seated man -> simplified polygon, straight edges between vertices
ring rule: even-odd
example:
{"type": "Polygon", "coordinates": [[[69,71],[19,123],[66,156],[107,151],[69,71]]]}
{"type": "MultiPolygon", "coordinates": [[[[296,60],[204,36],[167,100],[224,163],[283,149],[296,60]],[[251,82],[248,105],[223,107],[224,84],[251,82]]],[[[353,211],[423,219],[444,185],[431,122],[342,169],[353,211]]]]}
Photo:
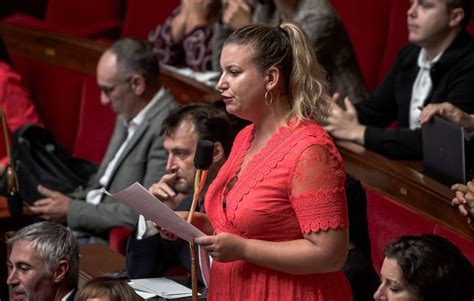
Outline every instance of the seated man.
{"type": "MultiPolygon", "coordinates": [[[[203,104],[191,104],[175,110],[164,120],[161,131],[164,141],[164,146],[168,153],[167,169],[168,174],[164,175],[159,182],[151,186],[149,191],[175,211],[188,211],[191,205],[195,172],[194,163],[194,156],[198,140],[205,139],[215,142],[213,162],[208,174],[206,186],[211,182],[229,154],[233,140],[230,122],[225,113],[211,106],[203,104]]],[[[128,245],[127,260],[127,273],[130,278],[143,278],[160,276],[170,268],[179,265],[190,270],[190,258],[188,244],[183,240],[170,241],[162,238],[151,221],[145,221],[141,215],[139,225],[131,234],[128,245]]],[[[198,210],[203,208],[201,199],[198,210]]],[[[204,196],[206,188],[204,188],[200,198],[204,196]]]]}
{"type": "Polygon", "coordinates": [[[139,216],[127,207],[102,193],[104,188],[112,193],[122,190],[135,182],[148,186],[160,179],[165,172],[166,152],[163,147],[163,140],[159,133],[162,121],[171,109],[177,106],[173,96],[159,84],[159,67],[157,59],[152,49],[147,43],[126,37],[114,43],[100,58],[97,69],[97,81],[101,91],[101,104],[110,106],[118,116],[114,132],[103,160],[95,177],[88,187],[78,193],[68,196],[41,186],[37,190],[46,197],[35,202],[35,206],[31,207],[32,211],[39,214],[44,219],[67,223],[70,228],[93,236],[106,238],[110,227],[122,225],[134,225],[139,216]]]}
{"type": "Polygon", "coordinates": [[[30,300],[73,301],[77,289],[79,273],[79,248],[72,232],[60,224],[49,222],[40,222],[28,226],[20,230],[6,242],[8,247],[9,257],[7,262],[8,272],[7,284],[10,290],[10,300],[30,300]]]}
{"type": "MultiPolygon", "coordinates": [[[[422,156],[422,143],[419,119],[421,106],[432,103],[450,102],[469,114],[474,113],[474,90],[472,84],[474,77],[474,40],[465,30],[470,19],[472,6],[472,0],[435,0],[427,2],[414,0],[408,11],[408,24],[410,44],[401,50],[396,62],[382,83],[367,100],[352,106],[349,100],[345,99],[346,111],[333,102],[326,128],[334,137],[353,141],[382,154],[395,159],[420,160],[422,156]],[[396,129],[387,127],[397,121],[396,129]]],[[[335,94],[332,98],[337,99],[339,95],[335,94]]]]}

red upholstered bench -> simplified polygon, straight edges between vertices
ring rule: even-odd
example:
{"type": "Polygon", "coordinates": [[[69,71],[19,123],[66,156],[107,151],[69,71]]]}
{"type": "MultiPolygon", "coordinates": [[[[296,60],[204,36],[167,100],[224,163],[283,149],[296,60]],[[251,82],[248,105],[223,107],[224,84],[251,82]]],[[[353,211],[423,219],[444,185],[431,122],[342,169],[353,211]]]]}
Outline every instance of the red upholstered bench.
{"type": "Polygon", "coordinates": [[[3,20],[7,22],[18,25],[26,26],[47,31],[68,34],[81,37],[96,37],[114,30],[118,32],[121,22],[121,17],[123,8],[121,0],[103,0],[99,1],[91,0],[72,1],[58,0],[49,0],[47,5],[45,19],[41,20],[31,16],[19,13],[9,16],[3,20]]]}
{"type": "Polygon", "coordinates": [[[148,0],[127,0],[127,7],[122,26],[121,33],[121,37],[132,36],[142,39],[147,39],[148,33],[153,30],[158,24],[162,24],[175,8],[180,4],[180,0],[168,0],[164,1],[148,0]]]}
{"type": "Polygon", "coordinates": [[[383,250],[387,244],[396,240],[403,235],[434,234],[442,236],[448,239],[461,249],[466,256],[474,263],[474,241],[469,240],[454,232],[445,228],[437,223],[433,220],[390,199],[377,192],[370,189],[366,189],[367,197],[367,205],[368,227],[371,244],[372,259],[375,270],[379,272],[383,261],[383,250]]]}
{"type": "Polygon", "coordinates": [[[71,151],[73,155],[99,164],[104,154],[115,123],[115,116],[109,107],[100,105],[100,91],[97,86],[95,76],[89,75],[71,70],[64,67],[57,66],[18,56],[13,56],[12,58],[17,69],[24,77],[25,83],[30,90],[33,100],[46,128],[52,131],[59,143],[71,151]]]}

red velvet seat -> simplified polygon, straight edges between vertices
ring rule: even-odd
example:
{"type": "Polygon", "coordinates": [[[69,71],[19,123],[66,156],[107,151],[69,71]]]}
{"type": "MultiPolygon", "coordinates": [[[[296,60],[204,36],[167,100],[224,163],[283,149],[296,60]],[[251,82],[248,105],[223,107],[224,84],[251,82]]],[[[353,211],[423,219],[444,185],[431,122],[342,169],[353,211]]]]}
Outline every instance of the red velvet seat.
{"type": "Polygon", "coordinates": [[[96,82],[95,76],[85,76],[82,80],[82,85],[78,125],[76,138],[74,143],[73,154],[74,156],[86,159],[98,164],[101,162],[107,147],[115,125],[115,115],[112,111],[109,106],[105,106],[100,103],[100,91],[96,82]]]}
{"type": "Polygon", "coordinates": [[[41,20],[25,14],[15,14],[6,18],[5,21],[14,24],[31,27],[47,31],[62,33],[83,37],[96,37],[114,30],[118,31],[121,23],[122,7],[122,0],[103,0],[99,1],[91,0],[74,1],[56,0],[49,0],[48,3],[44,20],[41,20]]]}
{"type": "Polygon", "coordinates": [[[383,254],[384,249],[387,244],[396,240],[403,235],[432,234],[435,226],[435,222],[430,220],[415,212],[394,202],[377,192],[369,189],[366,190],[367,200],[367,210],[369,235],[371,242],[371,249],[373,265],[376,271],[380,271],[384,257],[383,254]]]}
{"type": "Polygon", "coordinates": [[[465,256],[470,260],[473,265],[474,263],[474,241],[472,240],[465,239],[465,238],[448,229],[441,225],[437,224],[434,229],[433,234],[435,234],[443,237],[451,241],[452,242],[461,249],[465,256]]]}
{"type": "Polygon", "coordinates": [[[32,101],[36,104],[36,108],[44,123],[45,127],[52,131],[60,144],[64,145],[67,149],[72,150],[76,139],[82,88],[82,74],[65,68],[20,57],[13,56],[12,58],[19,73],[23,75],[25,82],[31,93],[32,101]]]}
{"type": "Polygon", "coordinates": [[[109,248],[124,255],[126,255],[127,245],[128,238],[131,232],[132,228],[128,226],[116,226],[118,227],[113,227],[109,232],[109,248]]]}
{"type": "Polygon", "coordinates": [[[387,31],[390,12],[390,0],[357,1],[349,5],[347,0],[329,0],[342,19],[354,48],[359,65],[367,87],[371,91],[377,86],[380,71],[380,67],[382,62],[388,33],[387,31]]]}
{"type": "Polygon", "coordinates": [[[407,12],[410,5],[410,1],[390,0],[390,13],[387,31],[387,37],[382,60],[379,71],[378,77],[378,81],[381,82],[395,61],[399,51],[403,47],[408,44],[407,12]]]}
{"type": "Polygon", "coordinates": [[[159,1],[153,0],[127,0],[127,6],[126,13],[123,21],[121,33],[121,37],[132,36],[141,39],[147,39],[148,33],[154,29],[158,24],[162,24],[175,8],[179,5],[180,1],[176,0],[159,1]]]}

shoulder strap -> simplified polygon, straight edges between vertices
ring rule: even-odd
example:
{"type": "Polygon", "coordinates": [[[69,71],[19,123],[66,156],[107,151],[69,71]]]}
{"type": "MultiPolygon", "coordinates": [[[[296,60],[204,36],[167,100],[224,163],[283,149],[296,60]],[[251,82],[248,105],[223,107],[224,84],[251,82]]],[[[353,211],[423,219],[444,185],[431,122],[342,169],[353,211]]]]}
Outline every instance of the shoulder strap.
{"type": "Polygon", "coordinates": [[[8,164],[5,171],[5,175],[7,180],[7,189],[8,193],[12,195],[19,191],[18,182],[14,170],[12,166],[12,153],[7,124],[6,121],[6,116],[4,110],[0,107],[0,117],[1,121],[5,140],[6,150],[8,160],[8,164]]]}

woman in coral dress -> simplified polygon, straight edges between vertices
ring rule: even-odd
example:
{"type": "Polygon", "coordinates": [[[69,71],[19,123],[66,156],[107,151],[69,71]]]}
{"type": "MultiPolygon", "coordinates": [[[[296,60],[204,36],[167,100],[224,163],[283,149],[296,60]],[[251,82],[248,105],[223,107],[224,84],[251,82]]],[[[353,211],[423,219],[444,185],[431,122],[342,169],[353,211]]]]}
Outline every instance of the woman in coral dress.
{"type": "Polygon", "coordinates": [[[222,75],[218,84],[228,112],[254,122],[239,133],[235,141],[230,155],[206,194],[205,209],[216,234],[194,240],[206,249],[213,259],[208,295],[208,300],[352,300],[350,287],[341,269],[346,259],[348,248],[348,221],[344,187],[345,175],[341,158],[332,141],[318,123],[324,119],[329,101],[324,74],[304,33],[298,26],[288,23],[280,26],[250,25],[237,30],[226,40],[221,57],[222,75]]]}

